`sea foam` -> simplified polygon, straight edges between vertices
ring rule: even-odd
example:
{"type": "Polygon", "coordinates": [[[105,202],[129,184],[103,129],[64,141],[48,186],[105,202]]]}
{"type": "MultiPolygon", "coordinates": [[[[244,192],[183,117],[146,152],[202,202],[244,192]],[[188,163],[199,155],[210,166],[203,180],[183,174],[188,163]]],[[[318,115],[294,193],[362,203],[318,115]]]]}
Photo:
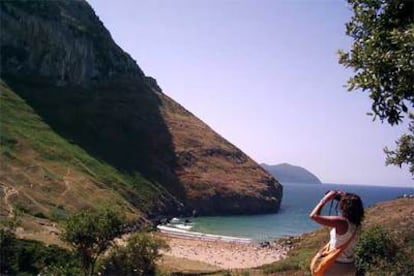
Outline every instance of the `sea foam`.
{"type": "Polygon", "coordinates": [[[241,243],[249,243],[253,240],[246,238],[234,237],[230,236],[226,236],[210,234],[189,231],[184,229],[180,229],[163,225],[158,225],[157,228],[161,233],[163,233],[167,234],[171,236],[176,236],[182,238],[199,239],[203,240],[216,241],[234,242],[241,243]]]}

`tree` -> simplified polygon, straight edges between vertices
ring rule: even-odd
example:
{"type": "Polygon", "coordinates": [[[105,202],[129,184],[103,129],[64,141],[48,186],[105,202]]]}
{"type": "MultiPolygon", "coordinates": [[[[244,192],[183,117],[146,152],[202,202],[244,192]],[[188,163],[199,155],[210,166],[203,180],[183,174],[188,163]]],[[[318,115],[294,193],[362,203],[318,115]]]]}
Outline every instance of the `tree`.
{"type": "Polygon", "coordinates": [[[85,275],[93,275],[96,261],[99,256],[111,245],[114,238],[120,234],[121,226],[123,220],[119,214],[108,209],[107,209],[93,211],[89,210],[84,210],[68,218],[64,225],[63,239],[71,244],[75,248],[81,259],[81,265],[85,275]]]}
{"type": "Polygon", "coordinates": [[[410,173],[414,175],[414,115],[410,114],[410,119],[411,121],[409,125],[409,130],[410,134],[404,134],[400,137],[398,141],[396,141],[397,149],[395,150],[390,150],[386,147],[383,151],[387,154],[386,164],[392,164],[397,165],[401,167],[403,163],[410,164],[410,169],[409,167],[410,173]]]}
{"type": "MultiPolygon", "coordinates": [[[[348,81],[348,91],[359,90],[363,92],[368,92],[372,102],[372,109],[374,120],[378,117],[382,121],[386,120],[391,125],[399,124],[411,113],[414,106],[414,0],[347,0],[354,12],[351,20],[346,25],[346,34],[354,39],[349,52],[339,50],[339,63],[347,67],[353,68],[355,73],[348,81]]],[[[414,127],[409,127],[409,133],[402,136],[397,142],[397,149],[394,151],[386,149],[384,150],[387,155],[387,164],[401,165],[405,163],[410,166],[410,172],[414,174],[413,150],[414,132],[414,127]]],[[[414,116],[408,116],[412,126],[414,126],[414,116]]]]}
{"type": "Polygon", "coordinates": [[[105,261],[103,275],[155,275],[156,261],[161,257],[160,250],[164,249],[168,250],[169,248],[165,241],[148,233],[135,233],[128,238],[125,246],[119,245],[114,248],[109,256],[105,261]]]}
{"type": "Polygon", "coordinates": [[[7,275],[16,273],[18,265],[17,264],[16,243],[17,240],[15,234],[8,229],[4,228],[0,228],[0,273],[7,275]]]}

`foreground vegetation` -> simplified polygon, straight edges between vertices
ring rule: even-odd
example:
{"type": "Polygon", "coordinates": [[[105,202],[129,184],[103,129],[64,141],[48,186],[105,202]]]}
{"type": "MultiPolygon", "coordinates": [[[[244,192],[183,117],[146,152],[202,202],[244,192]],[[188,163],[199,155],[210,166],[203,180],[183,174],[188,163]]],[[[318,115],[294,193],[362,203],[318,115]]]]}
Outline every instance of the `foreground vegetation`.
{"type": "Polygon", "coordinates": [[[94,275],[98,273],[102,275],[154,275],[156,271],[155,261],[161,257],[160,249],[169,249],[165,242],[145,232],[137,232],[131,235],[126,239],[115,242],[122,232],[122,224],[125,220],[122,215],[109,209],[92,210],[86,209],[69,217],[63,224],[64,231],[61,238],[66,242],[67,247],[63,248],[53,245],[49,245],[36,241],[17,239],[15,233],[15,224],[3,224],[0,230],[0,275],[94,275]]]}
{"type": "Polygon", "coordinates": [[[0,258],[0,275],[38,275],[39,273],[43,273],[51,275],[80,275],[79,261],[79,257],[75,254],[67,249],[62,248],[55,245],[47,245],[38,241],[17,239],[13,232],[5,228],[0,230],[0,247],[1,251],[0,258]]]}
{"type": "Polygon", "coordinates": [[[353,41],[348,52],[339,50],[339,63],[353,69],[353,75],[348,81],[348,91],[364,92],[369,97],[372,104],[370,115],[394,126],[409,121],[407,133],[403,134],[396,142],[396,147],[393,151],[385,147],[384,151],[387,155],[386,164],[396,165],[400,167],[404,164],[408,166],[410,173],[414,175],[414,118],[413,114],[414,100],[414,14],[414,2],[409,0],[395,0],[391,1],[377,0],[346,0],[353,12],[353,16],[346,25],[346,33],[353,41]]]}

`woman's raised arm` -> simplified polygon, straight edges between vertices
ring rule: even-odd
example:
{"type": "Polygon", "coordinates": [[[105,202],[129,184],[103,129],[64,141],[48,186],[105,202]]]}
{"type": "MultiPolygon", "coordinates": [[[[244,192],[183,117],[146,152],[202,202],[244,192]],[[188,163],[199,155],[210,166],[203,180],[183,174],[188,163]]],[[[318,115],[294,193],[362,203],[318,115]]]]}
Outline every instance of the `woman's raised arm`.
{"type": "Polygon", "coordinates": [[[309,217],[319,224],[330,227],[335,228],[338,234],[342,234],[346,233],[348,226],[347,219],[341,216],[326,216],[320,215],[321,211],[326,203],[334,199],[338,192],[334,191],[330,191],[325,195],[315,207],[310,214],[309,217]]]}

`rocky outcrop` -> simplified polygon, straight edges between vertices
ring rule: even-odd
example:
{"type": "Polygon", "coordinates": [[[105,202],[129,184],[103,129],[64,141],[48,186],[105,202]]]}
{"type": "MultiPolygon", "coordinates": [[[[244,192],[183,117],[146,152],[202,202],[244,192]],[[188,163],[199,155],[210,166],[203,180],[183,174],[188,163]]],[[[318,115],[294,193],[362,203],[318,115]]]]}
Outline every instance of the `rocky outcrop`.
{"type": "Polygon", "coordinates": [[[151,211],[156,214],[198,211],[203,214],[236,214],[276,212],[279,208],[282,196],[282,186],[269,174],[242,152],[177,103],[164,94],[154,78],[146,76],[132,58],[118,47],[88,4],[81,0],[63,0],[59,1],[1,1],[1,76],[13,90],[26,100],[55,131],[72,143],[80,146],[96,158],[104,161],[119,170],[132,175],[141,174],[154,184],[154,190],[161,186],[169,193],[164,198],[175,197],[177,204],[155,204],[151,211]]]}
{"type": "Polygon", "coordinates": [[[143,79],[144,75],[133,59],[114,43],[109,33],[86,2],[78,0],[72,1],[1,1],[1,12],[2,22],[1,29],[2,75],[16,75],[28,77],[40,76],[44,77],[58,85],[66,85],[83,84],[92,80],[104,80],[129,76],[143,79]]]}

